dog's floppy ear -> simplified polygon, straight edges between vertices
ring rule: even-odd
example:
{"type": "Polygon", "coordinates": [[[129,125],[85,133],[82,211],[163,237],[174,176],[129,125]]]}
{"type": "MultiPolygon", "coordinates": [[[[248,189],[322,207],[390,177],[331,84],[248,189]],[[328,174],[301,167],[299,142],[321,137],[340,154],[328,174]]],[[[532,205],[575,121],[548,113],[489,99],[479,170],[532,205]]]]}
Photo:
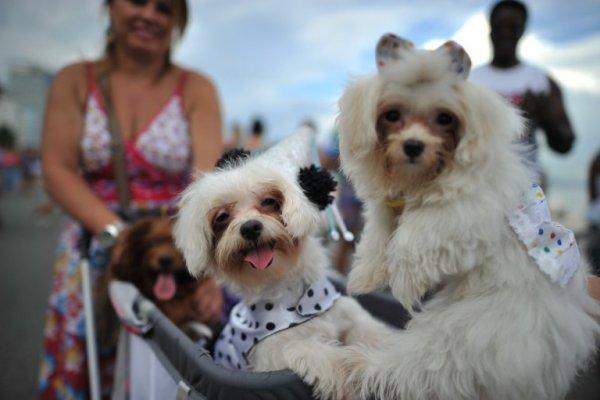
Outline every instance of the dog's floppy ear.
{"type": "Polygon", "coordinates": [[[321,210],[324,210],[334,199],[330,193],[334,191],[337,185],[331,174],[326,170],[312,165],[309,167],[300,169],[298,175],[298,181],[306,197],[321,210]]]}
{"type": "Polygon", "coordinates": [[[142,266],[142,258],[144,250],[144,240],[152,225],[154,220],[152,217],[146,217],[138,221],[124,230],[119,237],[112,251],[109,267],[111,278],[130,282],[136,284],[141,283],[142,266]]]}
{"type": "Polygon", "coordinates": [[[278,185],[284,196],[284,201],[281,210],[282,218],[288,232],[295,238],[300,238],[312,233],[318,225],[320,218],[318,210],[308,198],[300,184],[293,180],[298,179],[298,175],[289,175],[291,176],[280,179],[278,185]]]}
{"type": "Polygon", "coordinates": [[[215,167],[217,169],[225,169],[229,168],[234,167],[240,164],[245,160],[251,156],[251,152],[241,148],[237,148],[228,151],[223,154],[220,159],[216,162],[215,167]]]}
{"type": "Polygon", "coordinates": [[[375,120],[379,87],[376,79],[368,78],[351,83],[346,89],[339,102],[339,108],[340,112],[337,119],[337,123],[339,128],[342,165],[346,168],[350,163],[344,162],[344,157],[348,157],[361,158],[370,153],[377,142],[377,136],[375,120]]]}
{"type": "Polygon", "coordinates": [[[185,258],[187,267],[191,275],[196,277],[200,276],[210,261],[210,252],[213,238],[212,231],[206,216],[206,212],[205,208],[201,206],[201,202],[199,198],[202,194],[202,187],[201,189],[202,178],[188,187],[181,197],[178,204],[179,210],[173,229],[173,235],[176,245],[181,251],[185,258]]]}
{"type": "Polygon", "coordinates": [[[465,85],[462,90],[467,99],[468,106],[465,110],[465,131],[456,150],[455,159],[461,165],[471,165],[481,159],[486,158],[495,153],[497,148],[506,146],[516,140],[524,131],[525,121],[516,109],[506,100],[499,95],[485,88],[474,85],[465,85]]]}
{"type": "Polygon", "coordinates": [[[376,48],[376,60],[378,69],[380,70],[386,66],[391,60],[398,60],[402,58],[403,53],[414,48],[414,44],[410,41],[401,38],[391,33],[389,33],[382,36],[378,42],[376,48]]]}
{"type": "Polygon", "coordinates": [[[460,77],[466,79],[470,73],[471,63],[471,59],[462,46],[457,43],[453,41],[448,41],[434,51],[443,53],[450,57],[452,71],[456,73],[460,77]]]}

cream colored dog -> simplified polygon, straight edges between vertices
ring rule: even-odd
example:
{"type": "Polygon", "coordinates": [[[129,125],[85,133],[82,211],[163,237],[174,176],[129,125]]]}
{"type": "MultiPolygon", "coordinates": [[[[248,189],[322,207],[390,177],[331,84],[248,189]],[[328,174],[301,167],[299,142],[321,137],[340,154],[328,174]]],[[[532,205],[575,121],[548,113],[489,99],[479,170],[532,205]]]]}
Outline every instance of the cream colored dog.
{"type": "Polygon", "coordinates": [[[187,189],[182,198],[174,235],[193,275],[207,274],[214,276],[241,296],[242,300],[233,310],[230,321],[216,345],[215,360],[226,367],[256,371],[270,371],[290,368],[314,387],[316,395],[324,399],[340,398],[343,394],[344,377],[339,363],[342,345],[354,343],[374,343],[388,335],[388,329],[369,315],[354,299],[339,295],[325,278],[325,271],[328,261],[324,248],[314,234],[320,219],[319,210],[331,201],[329,192],[334,186],[315,168],[302,169],[298,167],[309,164],[311,136],[305,129],[260,156],[249,158],[239,157],[224,163],[214,172],[203,175],[187,189]]]}
{"type": "Polygon", "coordinates": [[[361,294],[389,284],[395,297],[415,315],[406,328],[376,350],[357,346],[345,362],[349,382],[365,399],[372,395],[385,399],[563,399],[577,373],[595,349],[600,326],[592,316],[599,316],[599,306],[586,292],[586,269],[581,263],[571,232],[550,221],[542,191],[536,186],[528,199],[531,177],[512,142],[521,134],[523,122],[518,113],[497,95],[466,80],[470,67],[469,57],[459,45],[450,41],[435,51],[416,50],[412,44],[391,34],[381,38],[377,48],[378,74],[353,82],[341,97],[339,123],[342,166],[366,204],[366,223],[348,282],[349,291],[361,294]],[[430,302],[413,309],[426,292],[441,287],[430,302]]]}

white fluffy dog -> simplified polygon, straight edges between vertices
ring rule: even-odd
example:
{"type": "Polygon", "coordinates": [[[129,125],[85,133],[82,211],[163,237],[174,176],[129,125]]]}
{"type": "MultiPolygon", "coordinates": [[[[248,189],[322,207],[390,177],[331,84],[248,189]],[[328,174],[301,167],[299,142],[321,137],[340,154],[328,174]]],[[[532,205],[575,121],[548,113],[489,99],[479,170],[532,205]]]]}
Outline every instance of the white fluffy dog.
{"type": "Polygon", "coordinates": [[[396,298],[410,311],[428,290],[439,289],[431,301],[419,307],[405,329],[377,350],[355,347],[353,355],[345,360],[350,382],[364,398],[374,395],[384,399],[559,399],[565,396],[577,372],[594,351],[599,331],[597,320],[599,306],[586,292],[586,270],[581,264],[571,232],[550,221],[542,191],[536,186],[528,199],[531,177],[512,143],[522,131],[523,120],[501,97],[466,80],[470,67],[469,57],[459,45],[450,41],[434,51],[415,50],[411,43],[390,34],[382,37],[377,48],[378,74],[352,83],[341,98],[339,122],[342,166],[366,204],[366,224],[348,281],[349,292],[364,293],[388,284],[396,298]]]}
{"type": "Polygon", "coordinates": [[[343,391],[338,384],[343,381],[339,361],[341,344],[372,343],[386,335],[387,328],[364,311],[354,299],[339,295],[325,277],[325,268],[328,262],[324,249],[314,234],[320,219],[318,208],[323,208],[331,199],[328,193],[336,186],[330,176],[315,168],[299,169],[299,165],[308,165],[310,151],[311,133],[304,130],[261,155],[251,158],[244,153],[228,154],[228,160],[221,160],[216,171],[202,176],[183,194],[174,233],[178,245],[184,253],[189,270],[197,276],[203,273],[213,275],[241,296],[242,300],[232,311],[231,318],[215,347],[215,360],[226,367],[259,371],[269,371],[289,368],[315,387],[315,394],[326,399],[342,397],[343,391]]]}

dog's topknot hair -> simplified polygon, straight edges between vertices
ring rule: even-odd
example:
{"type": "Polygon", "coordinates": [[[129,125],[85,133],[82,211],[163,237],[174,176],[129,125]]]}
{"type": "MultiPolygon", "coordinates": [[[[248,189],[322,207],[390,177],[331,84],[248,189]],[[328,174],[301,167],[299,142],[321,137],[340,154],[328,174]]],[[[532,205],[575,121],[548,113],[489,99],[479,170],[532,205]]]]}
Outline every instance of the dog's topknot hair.
{"type": "Polygon", "coordinates": [[[250,151],[241,148],[237,148],[228,151],[223,154],[220,159],[216,162],[215,167],[217,169],[224,169],[239,165],[241,162],[250,157],[251,154],[250,151]]]}
{"type": "Polygon", "coordinates": [[[321,210],[325,209],[328,205],[332,203],[334,198],[329,194],[336,189],[337,183],[329,172],[322,168],[312,165],[309,167],[301,168],[298,175],[298,181],[304,193],[310,201],[316,205],[321,210]]]}

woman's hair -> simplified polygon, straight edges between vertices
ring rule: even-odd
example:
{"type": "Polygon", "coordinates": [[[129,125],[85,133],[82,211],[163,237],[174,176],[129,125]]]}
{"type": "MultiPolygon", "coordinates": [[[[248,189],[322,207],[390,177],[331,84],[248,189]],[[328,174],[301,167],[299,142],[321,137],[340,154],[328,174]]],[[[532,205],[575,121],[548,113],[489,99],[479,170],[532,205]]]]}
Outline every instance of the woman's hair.
{"type": "MultiPolygon", "coordinates": [[[[176,38],[178,39],[182,37],[188,22],[188,9],[187,0],[172,0],[173,11],[172,18],[174,22],[176,38]]],[[[106,34],[105,41],[105,55],[110,59],[114,57],[115,41],[114,34],[109,24],[106,34]]],[[[114,0],[104,0],[105,6],[107,8],[112,4],[114,0]]],[[[170,64],[170,50],[167,59],[167,64],[170,64]]]]}

